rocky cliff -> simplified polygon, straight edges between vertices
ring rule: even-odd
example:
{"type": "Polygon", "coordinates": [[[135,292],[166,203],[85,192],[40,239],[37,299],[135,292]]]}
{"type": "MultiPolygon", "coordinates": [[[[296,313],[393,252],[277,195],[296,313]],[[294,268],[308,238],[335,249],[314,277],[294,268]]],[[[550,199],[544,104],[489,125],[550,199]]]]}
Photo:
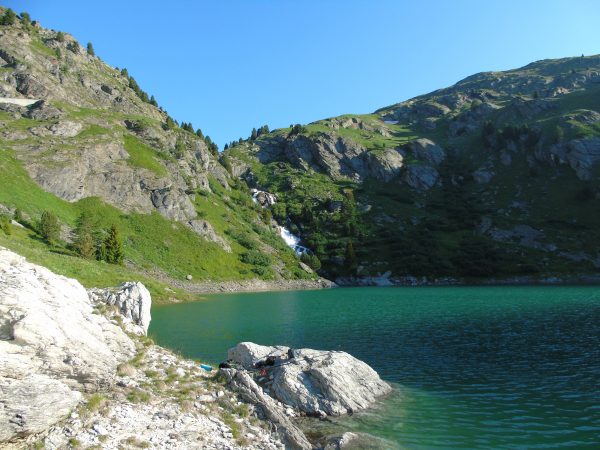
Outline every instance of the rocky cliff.
{"type": "MultiPolygon", "coordinates": [[[[53,243],[62,249],[60,253],[68,255],[77,251],[73,232],[82,213],[90,216],[94,225],[97,251],[104,231],[115,224],[122,235],[126,265],[133,274],[129,279],[144,279],[157,299],[184,297],[195,281],[259,280],[312,280],[316,276],[302,269],[297,258],[279,237],[277,225],[252,199],[247,186],[232,176],[219,161],[217,149],[210,139],[190,124],[178,124],[158,105],[157,101],[142,90],[127,69],[112,67],[88,52],[68,33],[42,28],[40,24],[17,17],[13,25],[0,25],[0,175],[5,182],[0,197],[0,214],[12,216],[19,209],[22,224],[28,225],[30,231],[38,231],[37,222],[45,210],[58,216],[62,238],[53,243]]],[[[31,258],[41,259],[32,235],[17,232],[1,243],[12,248],[27,247],[31,258]]],[[[78,275],[77,262],[44,261],[67,275],[78,275]]],[[[111,271],[111,285],[125,280],[117,271],[111,271]]],[[[83,282],[90,286],[101,281],[101,276],[83,282]]]]}
{"type": "Polygon", "coordinates": [[[600,55],[539,61],[513,71],[479,73],[452,86],[387,107],[368,115],[348,115],[266,133],[230,147],[224,154],[234,173],[246,179],[251,186],[271,192],[279,199],[271,211],[279,221],[286,221],[323,263],[322,273],[350,282],[385,278],[388,282],[418,282],[424,278],[450,281],[485,279],[491,277],[535,281],[549,277],[595,276],[600,267],[598,240],[600,137],[600,55]]]}

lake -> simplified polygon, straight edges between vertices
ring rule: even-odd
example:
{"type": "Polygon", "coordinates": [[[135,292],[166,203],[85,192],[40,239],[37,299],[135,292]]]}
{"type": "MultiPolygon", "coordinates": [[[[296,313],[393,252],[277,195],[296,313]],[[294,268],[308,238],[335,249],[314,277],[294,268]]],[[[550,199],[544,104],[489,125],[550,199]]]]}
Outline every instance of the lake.
{"type": "Polygon", "coordinates": [[[315,423],[324,432],[342,429],[365,432],[384,440],[384,448],[430,449],[469,449],[600,448],[600,288],[589,286],[504,287],[428,287],[342,288],[332,290],[213,295],[200,302],[153,307],[149,333],[162,345],[176,350],[187,356],[215,363],[226,359],[227,349],[244,340],[262,344],[346,351],[369,364],[386,380],[394,384],[396,392],[372,410],[328,423],[315,423]]]}

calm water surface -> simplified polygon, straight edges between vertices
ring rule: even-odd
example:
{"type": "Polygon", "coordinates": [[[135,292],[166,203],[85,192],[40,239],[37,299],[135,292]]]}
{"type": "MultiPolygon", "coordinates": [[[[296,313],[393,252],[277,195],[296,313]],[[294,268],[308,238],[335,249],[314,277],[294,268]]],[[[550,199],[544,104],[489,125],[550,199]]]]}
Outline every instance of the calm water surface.
{"type": "Polygon", "coordinates": [[[180,351],[187,356],[215,362],[225,359],[228,348],[241,341],[251,341],[267,345],[283,344],[288,346],[343,350],[367,362],[385,379],[395,384],[397,391],[375,409],[327,424],[312,424],[318,427],[364,431],[383,440],[385,448],[429,449],[462,448],[542,449],[551,448],[600,448],[600,287],[420,287],[416,288],[347,288],[331,290],[250,294],[215,295],[202,302],[155,307],[150,330],[160,344],[180,351]]]}

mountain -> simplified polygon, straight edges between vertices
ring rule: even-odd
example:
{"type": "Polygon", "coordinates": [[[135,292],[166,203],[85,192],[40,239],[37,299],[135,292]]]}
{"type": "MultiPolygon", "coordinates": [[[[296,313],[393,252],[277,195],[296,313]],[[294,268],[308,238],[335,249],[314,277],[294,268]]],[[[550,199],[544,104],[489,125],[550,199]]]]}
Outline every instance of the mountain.
{"type": "Polygon", "coordinates": [[[62,274],[75,277],[88,286],[111,285],[130,279],[141,279],[149,286],[155,298],[182,297],[193,287],[189,281],[248,280],[299,280],[316,278],[312,270],[303,265],[281,238],[277,224],[272,221],[269,213],[253,201],[246,185],[230,175],[219,161],[216,146],[190,124],[184,123],[180,126],[159,107],[154,97],[145,93],[126,69],[113,68],[94,55],[92,45],[86,50],[70,34],[42,28],[38,23],[19,16],[8,19],[3,8],[0,29],[0,211],[4,215],[5,233],[0,232],[0,243],[62,274]],[[107,238],[107,229],[115,225],[123,244],[125,268],[96,261],[93,250],[89,259],[77,257],[77,237],[74,233],[84,216],[94,230],[92,234],[95,246],[107,238]],[[45,210],[58,218],[62,236],[50,244],[42,238],[38,221],[45,210]],[[11,226],[8,220],[16,212],[20,218],[11,226]]]}
{"type": "Polygon", "coordinates": [[[579,57],[538,61],[516,70],[479,73],[443,89],[377,110],[374,114],[341,116],[261,134],[233,145],[223,154],[222,161],[251,186],[274,193],[280,201],[272,207],[273,216],[299,235],[321,261],[323,275],[342,282],[414,282],[414,276],[431,280],[458,279],[540,279],[545,278],[576,279],[597,274],[600,269],[600,56],[579,57]]]}

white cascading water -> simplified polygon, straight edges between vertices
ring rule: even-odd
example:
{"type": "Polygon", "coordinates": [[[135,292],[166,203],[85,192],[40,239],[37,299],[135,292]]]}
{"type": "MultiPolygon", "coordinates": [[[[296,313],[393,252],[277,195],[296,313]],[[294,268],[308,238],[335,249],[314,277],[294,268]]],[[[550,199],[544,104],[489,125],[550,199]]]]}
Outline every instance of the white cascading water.
{"type": "MultiPolygon", "coordinates": [[[[286,228],[279,225],[280,235],[287,245],[295,251],[299,255],[306,253],[309,251],[306,247],[299,245],[301,239],[297,236],[293,234],[286,228]]],[[[270,206],[276,203],[276,197],[272,194],[265,191],[261,191],[256,189],[252,189],[251,192],[253,201],[256,203],[259,203],[258,198],[259,194],[263,194],[267,200],[267,204],[270,206]]],[[[265,204],[260,206],[265,207],[265,204]]]]}

